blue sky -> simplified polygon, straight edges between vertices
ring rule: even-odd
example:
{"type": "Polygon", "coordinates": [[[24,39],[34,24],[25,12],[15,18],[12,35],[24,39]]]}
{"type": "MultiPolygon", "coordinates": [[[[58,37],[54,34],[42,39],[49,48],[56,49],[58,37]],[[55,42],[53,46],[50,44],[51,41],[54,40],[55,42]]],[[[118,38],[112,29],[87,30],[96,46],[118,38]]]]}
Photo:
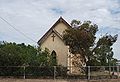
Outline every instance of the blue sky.
{"type": "MultiPolygon", "coordinates": [[[[120,59],[120,55],[119,54],[120,50],[119,45],[120,47],[120,0],[0,0],[0,16],[7,20],[7,21],[13,25],[19,30],[24,33],[29,37],[31,38],[37,42],[44,33],[55,23],[57,19],[61,16],[68,22],[70,23],[73,19],[82,20],[80,21],[90,20],[98,25],[100,30],[99,31],[97,35],[99,37],[100,35],[104,35],[106,33],[113,34],[111,35],[118,34],[119,36],[117,41],[113,46],[115,54],[115,58],[120,59]]],[[[21,43],[25,43],[33,45],[37,45],[34,42],[28,39],[16,31],[3,21],[0,18],[0,41],[4,41],[21,43]]]]}

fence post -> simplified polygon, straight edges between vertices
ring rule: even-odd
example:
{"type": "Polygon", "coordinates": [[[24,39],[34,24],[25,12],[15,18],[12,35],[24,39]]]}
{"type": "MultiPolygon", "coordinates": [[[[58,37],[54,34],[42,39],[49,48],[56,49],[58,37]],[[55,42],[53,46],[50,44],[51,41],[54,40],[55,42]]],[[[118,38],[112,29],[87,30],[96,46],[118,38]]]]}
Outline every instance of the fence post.
{"type": "Polygon", "coordinates": [[[56,66],[54,66],[54,81],[56,78],[56,66]]]}
{"type": "Polygon", "coordinates": [[[119,78],[119,66],[117,66],[117,70],[118,80],[119,78]]]}
{"type": "Polygon", "coordinates": [[[109,65],[108,69],[109,67],[109,75],[111,75],[111,66],[109,65]]]}
{"type": "Polygon", "coordinates": [[[90,66],[88,66],[88,80],[90,80],[90,66]]]}
{"type": "Polygon", "coordinates": [[[24,68],[24,80],[26,78],[25,71],[25,65],[24,68]]]}

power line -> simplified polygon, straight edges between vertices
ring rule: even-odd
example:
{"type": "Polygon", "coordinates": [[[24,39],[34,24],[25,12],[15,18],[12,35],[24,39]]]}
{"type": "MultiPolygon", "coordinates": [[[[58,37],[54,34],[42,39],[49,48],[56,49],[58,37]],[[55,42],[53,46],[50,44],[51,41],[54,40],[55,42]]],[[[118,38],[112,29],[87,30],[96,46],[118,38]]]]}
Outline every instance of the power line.
{"type": "Polygon", "coordinates": [[[15,30],[21,34],[28,39],[36,43],[37,43],[37,42],[33,40],[33,39],[29,37],[25,34],[19,30],[15,28],[16,27],[11,24],[6,20],[0,16],[0,20],[1,19],[5,22],[15,30]]]}

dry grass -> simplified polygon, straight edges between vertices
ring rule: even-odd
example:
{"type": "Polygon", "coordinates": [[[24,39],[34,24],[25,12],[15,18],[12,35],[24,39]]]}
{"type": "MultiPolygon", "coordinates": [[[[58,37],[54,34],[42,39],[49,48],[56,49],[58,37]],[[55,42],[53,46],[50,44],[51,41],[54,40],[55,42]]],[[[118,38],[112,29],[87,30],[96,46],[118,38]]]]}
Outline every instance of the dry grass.
{"type": "Polygon", "coordinates": [[[83,80],[69,80],[59,79],[55,80],[51,79],[11,79],[7,78],[5,79],[0,79],[0,82],[120,82],[120,79],[113,79],[99,80],[89,80],[91,81],[83,80]]]}
{"type": "Polygon", "coordinates": [[[109,72],[103,72],[105,71],[102,72],[98,71],[94,71],[89,74],[93,76],[97,76],[104,75],[102,76],[106,75],[109,75],[109,72]]]}

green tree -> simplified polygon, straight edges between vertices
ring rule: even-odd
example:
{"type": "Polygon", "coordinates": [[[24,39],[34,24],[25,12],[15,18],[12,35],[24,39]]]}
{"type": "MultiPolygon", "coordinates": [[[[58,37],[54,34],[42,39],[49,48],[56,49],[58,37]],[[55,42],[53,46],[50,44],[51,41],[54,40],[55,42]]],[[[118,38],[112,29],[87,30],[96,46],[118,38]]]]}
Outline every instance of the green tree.
{"type": "Polygon", "coordinates": [[[0,66],[16,66],[21,65],[24,63],[21,61],[22,57],[21,59],[21,54],[20,51],[19,53],[20,49],[17,45],[16,43],[5,43],[3,42],[0,46],[0,66]]]}
{"type": "Polygon", "coordinates": [[[0,69],[0,75],[16,75],[23,74],[24,70],[23,67],[12,67],[15,66],[26,66],[26,70],[25,68],[26,74],[31,75],[41,75],[39,74],[44,75],[42,74],[47,75],[51,75],[53,72],[53,68],[51,67],[55,65],[55,61],[51,58],[54,58],[54,56],[50,56],[49,50],[48,49],[42,50],[38,47],[36,47],[29,45],[25,45],[24,43],[20,44],[12,43],[4,42],[0,42],[0,66],[3,66],[0,69]],[[41,66],[42,67],[37,67],[37,66],[41,66]],[[42,72],[40,71],[41,69],[42,71],[42,72]]]}
{"type": "Polygon", "coordinates": [[[40,66],[49,66],[49,57],[50,53],[48,52],[50,52],[49,49],[45,48],[45,50],[43,52],[39,46],[38,48],[38,52],[37,61],[38,61],[40,66]]]}
{"type": "Polygon", "coordinates": [[[71,27],[73,28],[70,28],[64,31],[63,36],[64,43],[68,46],[69,46],[69,51],[74,54],[78,54],[82,55],[83,58],[87,65],[97,65],[100,63],[97,61],[101,60],[100,64],[101,66],[104,62],[106,65],[107,60],[105,59],[109,59],[109,62],[112,56],[113,58],[113,54],[111,46],[112,46],[114,42],[115,43],[117,39],[117,35],[113,36],[109,35],[106,35],[99,39],[97,43],[96,43],[95,39],[96,41],[96,34],[98,30],[98,26],[96,24],[92,24],[91,21],[86,21],[82,23],[81,22],[77,20],[73,20],[71,23],[71,27]],[[86,56],[88,60],[86,63],[86,56]],[[101,57],[99,60],[99,56],[101,57]],[[93,63],[94,62],[96,63],[93,63]]]}
{"type": "Polygon", "coordinates": [[[47,56],[48,55],[49,55],[48,51],[44,50],[46,51],[43,51],[38,48],[34,47],[30,45],[25,45],[24,43],[20,44],[12,43],[4,42],[0,42],[0,66],[20,66],[24,65],[31,66],[43,66],[44,63],[44,66],[48,64],[46,62],[48,61],[47,56]]]}
{"type": "Polygon", "coordinates": [[[24,65],[29,66],[52,66],[57,65],[56,55],[57,54],[53,52],[50,56],[50,52],[49,49],[46,48],[45,50],[41,50],[40,47],[35,47],[30,45],[26,45],[23,43],[19,44],[13,43],[4,42],[4,41],[2,42],[1,40],[0,45],[0,66],[20,66],[24,65]]]}
{"type": "Polygon", "coordinates": [[[107,35],[105,35],[98,40],[100,41],[98,41],[96,46],[92,52],[94,52],[94,57],[95,55],[98,61],[99,61],[100,65],[111,65],[112,61],[113,58],[114,60],[113,55],[114,55],[112,45],[116,42],[118,35],[113,36],[109,35],[105,34],[107,35]]]}

